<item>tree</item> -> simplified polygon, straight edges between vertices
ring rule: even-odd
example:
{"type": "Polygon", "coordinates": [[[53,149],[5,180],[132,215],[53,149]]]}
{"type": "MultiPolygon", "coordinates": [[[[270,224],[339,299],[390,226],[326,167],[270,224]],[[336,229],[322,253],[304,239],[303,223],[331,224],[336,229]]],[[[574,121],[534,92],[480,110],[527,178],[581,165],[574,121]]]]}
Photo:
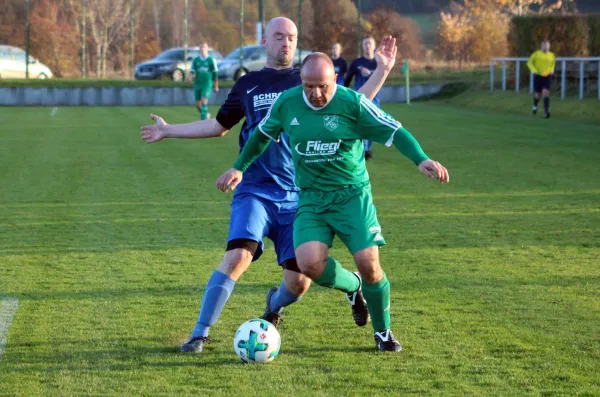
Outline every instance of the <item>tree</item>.
{"type": "Polygon", "coordinates": [[[439,54],[447,61],[457,61],[460,69],[464,61],[468,60],[468,49],[470,45],[472,37],[472,26],[467,16],[463,13],[458,13],[442,12],[440,15],[441,19],[437,31],[438,36],[437,39],[436,48],[439,54]]]}
{"type": "Polygon", "coordinates": [[[61,5],[54,1],[50,0],[38,0],[30,12],[30,23],[31,29],[30,34],[31,52],[37,56],[41,61],[48,65],[56,76],[61,77],[70,71],[76,69],[79,64],[78,50],[78,37],[76,29],[70,22],[68,14],[61,5]]]}
{"type": "Polygon", "coordinates": [[[398,56],[404,58],[409,58],[415,60],[419,60],[423,57],[424,48],[421,42],[419,27],[412,19],[403,17],[394,10],[387,8],[380,8],[365,17],[370,22],[370,27],[366,33],[375,37],[376,43],[385,35],[391,35],[397,38],[398,56]]]}
{"type": "Polygon", "coordinates": [[[94,41],[96,52],[96,76],[100,78],[104,78],[106,74],[108,50],[110,45],[122,34],[129,19],[130,12],[129,7],[129,1],[125,0],[105,0],[101,1],[91,1],[87,3],[87,15],[89,22],[91,35],[94,41]]]}
{"type": "Polygon", "coordinates": [[[494,56],[502,56],[508,54],[508,45],[507,36],[511,16],[535,13],[564,12],[575,9],[575,0],[463,0],[462,4],[454,2],[450,5],[449,10],[440,14],[441,18],[438,27],[436,48],[439,54],[447,60],[453,59],[459,62],[460,67],[464,61],[487,62],[494,56]]]}

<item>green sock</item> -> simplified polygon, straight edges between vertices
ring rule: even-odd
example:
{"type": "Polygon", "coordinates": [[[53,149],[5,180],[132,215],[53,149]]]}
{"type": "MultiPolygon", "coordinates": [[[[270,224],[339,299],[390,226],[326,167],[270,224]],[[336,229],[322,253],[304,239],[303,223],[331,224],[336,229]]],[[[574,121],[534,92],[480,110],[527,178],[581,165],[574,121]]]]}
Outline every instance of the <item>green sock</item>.
{"type": "Polygon", "coordinates": [[[201,120],[205,120],[207,117],[208,109],[207,105],[202,105],[200,110],[201,120]]]}
{"type": "Polygon", "coordinates": [[[372,284],[368,284],[363,279],[362,290],[363,294],[367,302],[368,309],[371,316],[373,328],[375,332],[389,329],[391,325],[390,314],[390,284],[384,272],[383,278],[379,282],[372,284]]]}
{"type": "Polygon", "coordinates": [[[321,276],[313,280],[317,284],[324,287],[340,290],[347,293],[351,293],[359,289],[360,283],[358,277],[353,273],[343,268],[340,263],[331,257],[329,257],[324,271],[321,276]]]}

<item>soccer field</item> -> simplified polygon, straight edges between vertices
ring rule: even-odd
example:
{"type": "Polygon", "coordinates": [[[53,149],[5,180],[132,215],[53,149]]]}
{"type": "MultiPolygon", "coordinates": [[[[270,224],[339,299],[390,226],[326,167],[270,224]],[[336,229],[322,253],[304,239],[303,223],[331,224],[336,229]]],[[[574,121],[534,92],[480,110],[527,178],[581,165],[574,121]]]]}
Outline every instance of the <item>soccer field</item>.
{"type": "MultiPolygon", "coordinates": [[[[449,168],[452,183],[441,186],[423,176],[393,148],[374,146],[374,160],[368,163],[378,213],[388,245],[381,250],[382,262],[392,286],[392,328],[405,350],[397,355],[376,352],[371,327],[356,328],[343,293],[314,286],[300,302],[286,309],[280,357],[266,366],[242,364],[232,350],[234,332],[241,323],[263,313],[265,292],[281,280],[270,242],[264,255],[241,279],[211,335],[213,341],[202,355],[185,355],[177,351],[195,324],[204,284],[222,257],[227,235],[230,197],[215,190],[215,178],[232,165],[237,153],[237,128],[222,139],[160,142],[149,146],[140,140],[139,129],[154,111],[171,123],[195,120],[198,115],[194,108],[61,108],[52,116],[52,108],[0,108],[0,297],[5,303],[0,308],[0,396],[147,395],[299,395],[600,395],[600,179],[595,173],[600,165],[600,125],[476,111],[430,104],[383,106],[420,140],[426,152],[449,168]],[[6,309],[16,299],[19,303],[13,318],[6,309]],[[1,338],[10,324],[5,346],[1,338]]],[[[350,256],[338,240],[332,252],[347,268],[353,268],[350,256]]]]}

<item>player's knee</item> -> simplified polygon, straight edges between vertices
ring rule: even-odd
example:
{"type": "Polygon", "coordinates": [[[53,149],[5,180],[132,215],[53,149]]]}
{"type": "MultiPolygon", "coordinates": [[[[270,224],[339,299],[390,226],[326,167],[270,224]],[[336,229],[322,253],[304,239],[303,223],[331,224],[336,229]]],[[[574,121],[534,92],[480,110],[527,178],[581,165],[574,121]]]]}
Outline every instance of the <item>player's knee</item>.
{"type": "Polygon", "coordinates": [[[326,266],[327,262],[327,258],[320,258],[316,255],[310,255],[301,259],[297,258],[299,267],[303,274],[307,276],[312,279],[318,278],[323,272],[326,266]]]}
{"type": "Polygon", "coordinates": [[[542,94],[544,97],[548,97],[550,94],[549,90],[545,89],[544,89],[542,93],[542,94]]]}
{"type": "Polygon", "coordinates": [[[369,284],[373,284],[379,282],[383,277],[383,271],[380,266],[373,266],[369,267],[364,267],[359,269],[359,273],[361,274],[363,281],[369,284]]]}
{"type": "Polygon", "coordinates": [[[368,283],[375,283],[381,280],[383,276],[383,272],[380,265],[377,246],[369,249],[362,250],[354,254],[354,259],[360,274],[363,280],[368,283]]]}
{"type": "Polygon", "coordinates": [[[242,248],[238,248],[226,252],[222,262],[219,266],[218,270],[225,274],[234,280],[236,280],[246,271],[250,264],[252,260],[253,256],[252,252],[242,248]]]}
{"type": "Polygon", "coordinates": [[[311,284],[312,280],[304,274],[293,272],[287,272],[284,276],[285,284],[287,289],[295,295],[300,296],[304,294],[309,288],[311,284]]]}

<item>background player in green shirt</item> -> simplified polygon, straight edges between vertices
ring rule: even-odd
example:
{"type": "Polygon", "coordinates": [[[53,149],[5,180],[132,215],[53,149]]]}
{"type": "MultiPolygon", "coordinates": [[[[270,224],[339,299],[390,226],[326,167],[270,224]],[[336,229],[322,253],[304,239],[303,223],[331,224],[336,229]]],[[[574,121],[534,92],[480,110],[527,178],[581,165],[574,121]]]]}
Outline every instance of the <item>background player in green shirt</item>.
{"type": "Polygon", "coordinates": [[[212,90],[216,93],[219,89],[218,84],[218,70],[216,62],[213,58],[208,55],[208,43],[203,43],[200,48],[201,50],[201,55],[195,58],[192,63],[188,82],[193,80],[194,86],[194,91],[196,106],[200,114],[200,119],[204,120],[210,117],[207,106],[212,90]]]}
{"type": "Polygon", "coordinates": [[[534,75],[534,103],[532,111],[535,116],[537,113],[537,108],[541,95],[544,100],[545,116],[546,119],[550,118],[550,113],[549,109],[550,105],[550,89],[552,77],[555,69],[555,55],[550,50],[550,43],[548,40],[544,40],[541,45],[541,49],[532,54],[527,64],[530,70],[534,75]]]}
{"type": "Polygon", "coordinates": [[[390,284],[380,265],[378,248],[385,243],[373,204],[369,178],[363,154],[362,139],[370,139],[388,146],[394,144],[400,152],[412,160],[423,173],[444,183],[449,181],[448,172],[442,165],[428,158],[412,135],[389,115],[382,111],[361,94],[336,84],[336,77],[332,61],[324,53],[313,53],[306,58],[301,69],[302,86],[285,91],[272,106],[267,115],[254,131],[233,168],[218,178],[216,187],[225,192],[236,187],[242,179],[242,173],[268,146],[271,140],[278,141],[283,131],[289,136],[295,170],[296,183],[300,189],[299,205],[294,223],[294,244],[298,266],[302,272],[319,285],[349,293],[361,288],[371,315],[376,345],[380,351],[399,351],[403,349],[390,330],[390,284]],[[335,235],[339,237],[352,254],[362,279],[344,268],[334,259],[327,257],[335,235]]]}

